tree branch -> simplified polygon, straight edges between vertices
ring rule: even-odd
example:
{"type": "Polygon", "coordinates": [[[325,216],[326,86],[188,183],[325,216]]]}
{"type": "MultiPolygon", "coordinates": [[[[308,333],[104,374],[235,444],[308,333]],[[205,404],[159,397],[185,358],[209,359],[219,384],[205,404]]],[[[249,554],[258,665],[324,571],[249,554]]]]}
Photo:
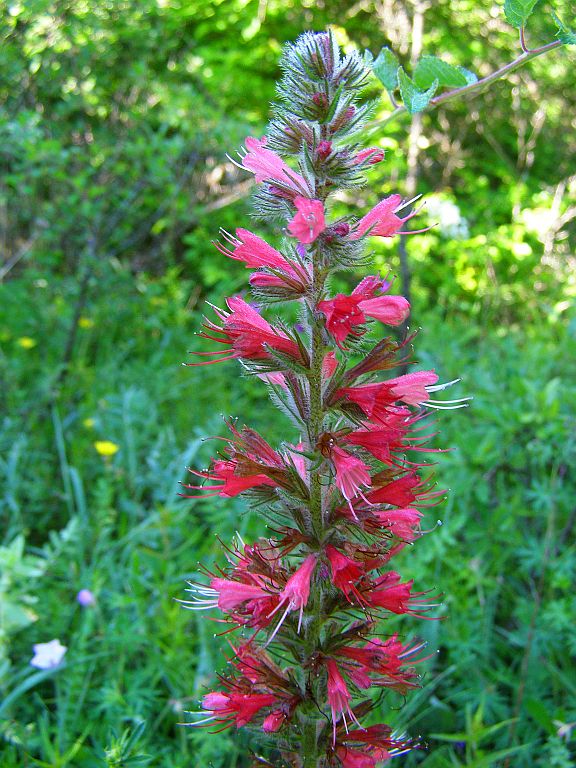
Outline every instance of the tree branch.
{"type": "MultiPolygon", "coordinates": [[[[514,60],[475,82],[446,92],[432,99],[424,111],[429,111],[453,99],[471,94],[476,94],[497,80],[504,78],[523,66],[531,60],[539,56],[564,45],[563,41],[557,40],[535,49],[525,51],[514,60]]],[[[374,123],[369,128],[371,133],[377,131],[408,111],[402,104],[392,111],[390,115],[383,120],[374,123]]]]}

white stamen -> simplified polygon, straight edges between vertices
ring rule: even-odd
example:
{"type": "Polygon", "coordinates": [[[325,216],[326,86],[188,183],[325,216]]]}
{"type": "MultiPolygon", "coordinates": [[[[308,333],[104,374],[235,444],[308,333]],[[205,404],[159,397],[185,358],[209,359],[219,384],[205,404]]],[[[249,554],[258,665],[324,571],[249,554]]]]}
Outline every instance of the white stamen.
{"type": "Polygon", "coordinates": [[[458,378],[442,384],[438,384],[426,386],[426,390],[429,392],[433,392],[440,391],[449,387],[461,381],[462,379],[458,378]]]}

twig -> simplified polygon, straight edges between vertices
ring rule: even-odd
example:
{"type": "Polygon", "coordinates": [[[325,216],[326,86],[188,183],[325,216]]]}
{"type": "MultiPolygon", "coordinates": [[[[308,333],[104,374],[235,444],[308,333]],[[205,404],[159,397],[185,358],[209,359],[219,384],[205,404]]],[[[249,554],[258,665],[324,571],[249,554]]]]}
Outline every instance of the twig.
{"type": "MultiPolygon", "coordinates": [[[[525,65],[528,61],[564,45],[563,41],[557,40],[535,49],[525,51],[517,58],[488,75],[473,83],[451,90],[432,98],[424,111],[429,111],[453,99],[471,94],[476,94],[494,82],[505,77],[525,65]]],[[[372,134],[387,125],[401,115],[408,112],[407,108],[403,105],[393,110],[385,119],[374,123],[368,127],[372,134]]]]}

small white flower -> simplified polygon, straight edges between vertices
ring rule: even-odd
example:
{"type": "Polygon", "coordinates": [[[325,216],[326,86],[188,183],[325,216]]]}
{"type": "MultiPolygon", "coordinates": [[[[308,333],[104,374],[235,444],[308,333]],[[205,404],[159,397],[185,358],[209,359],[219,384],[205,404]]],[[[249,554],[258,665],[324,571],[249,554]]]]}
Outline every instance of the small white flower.
{"type": "Polygon", "coordinates": [[[57,638],[47,643],[41,643],[33,645],[34,656],[30,662],[31,666],[40,669],[46,670],[55,668],[60,664],[68,648],[62,645],[57,638]]]}

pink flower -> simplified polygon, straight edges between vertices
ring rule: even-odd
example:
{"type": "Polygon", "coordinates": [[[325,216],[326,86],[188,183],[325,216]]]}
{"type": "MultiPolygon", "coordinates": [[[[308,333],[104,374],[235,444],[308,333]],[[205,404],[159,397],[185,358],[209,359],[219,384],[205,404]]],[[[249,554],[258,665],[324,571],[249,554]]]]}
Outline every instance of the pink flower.
{"type": "Polygon", "coordinates": [[[336,357],[335,352],[331,349],[325,356],[323,360],[322,369],[322,373],[324,380],[330,379],[334,374],[338,367],[338,361],[336,357]]]}
{"type": "Polygon", "coordinates": [[[386,383],[396,398],[414,406],[425,402],[428,398],[428,394],[426,387],[431,386],[437,382],[438,377],[433,369],[428,371],[419,371],[407,374],[393,379],[389,379],[386,383]]]}
{"type": "Polygon", "coordinates": [[[338,716],[341,715],[345,723],[344,711],[348,713],[349,717],[357,723],[357,720],[352,711],[349,703],[352,697],[341,674],[335,661],[328,659],[326,663],[327,675],[328,676],[327,685],[328,702],[332,713],[333,727],[333,741],[336,742],[336,724],[338,716]]]}
{"type": "Polygon", "coordinates": [[[360,407],[368,417],[378,422],[385,422],[393,412],[391,408],[395,402],[399,401],[412,405],[419,405],[428,401],[428,393],[426,387],[433,385],[438,379],[434,370],[410,373],[379,383],[367,384],[354,387],[343,388],[337,391],[336,395],[343,396],[360,407]]]}
{"type": "Polygon", "coordinates": [[[41,643],[33,645],[34,655],[29,664],[38,669],[45,670],[54,669],[60,665],[67,651],[67,647],[62,645],[57,638],[47,643],[41,643]]]}
{"type": "Polygon", "coordinates": [[[373,236],[391,237],[397,234],[411,234],[400,231],[403,223],[416,215],[417,211],[414,211],[402,219],[395,213],[403,207],[401,203],[402,199],[400,195],[396,194],[384,199],[379,203],[368,213],[358,221],[354,230],[350,237],[353,240],[359,239],[367,233],[373,236]]]}
{"type": "Polygon", "coordinates": [[[214,578],[210,583],[210,589],[215,591],[218,596],[217,605],[221,610],[229,612],[233,611],[244,602],[257,599],[268,598],[269,594],[256,585],[248,584],[243,583],[221,578],[214,578]]]}
{"type": "Polygon", "coordinates": [[[304,178],[293,170],[274,152],[265,148],[267,141],[266,136],[259,140],[248,136],[245,141],[247,151],[242,160],[242,166],[255,174],[255,181],[259,183],[267,181],[278,183],[298,194],[307,192],[308,186],[304,178]]]}
{"type": "Polygon", "coordinates": [[[262,708],[273,705],[277,700],[273,694],[253,694],[213,692],[205,695],[202,701],[202,707],[213,715],[214,719],[226,722],[235,722],[237,727],[242,727],[252,720],[262,708]]]}
{"type": "Polygon", "coordinates": [[[307,244],[314,242],[316,239],[326,228],[324,213],[324,207],[321,201],[298,196],[294,200],[297,212],[288,225],[288,230],[292,236],[298,239],[300,243],[307,244]]]}
{"type": "Polygon", "coordinates": [[[376,768],[377,763],[376,759],[367,754],[343,746],[339,746],[336,751],[337,754],[342,764],[343,768],[376,768]]]}
{"type": "Polygon", "coordinates": [[[360,151],[356,155],[355,162],[358,164],[363,163],[369,165],[377,164],[383,160],[385,156],[384,150],[378,148],[372,147],[360,151]]]}
{"type": "Polygon", "coordinates": [[[331,449],[331,458],[333,462],[336,473],[336,484],[346,500],[350,504],[351,499],[355,497],[362,486],[370,486],[371,482],[368,465],[358,458],[352,455],[335,445],[331,449]]]}
{"type": "Polygon", "coordinates": [[[199,486],[188,484],[182,484],[185,489],[208,491],[212,493],[193,496],[183,496],[187,498],[200,498],[208,496],[234,497],[249,489],[264,485],[275,487],[278,484],[262,473],[239,475],[237,462],[233,460],[215,460],[210,471],[197,472],[189,470],[194,474],[202,478],[218,482],[220,484],[199,486]]]}
{"type": "Polygon", "coordinates": [[[295,610],[299,610],[298,632],[300,631],[303,615],[303,609],[306,605],[309,599],[311,578],[316,566],[316,555],[309,555],[302,564],[287,581],[285,586],[279,595],[280,601],[270,616],[277,612],[283,605],[287,603],[285,610],[277,626],[267,642],[270,643],[280,628],[289,612],[295,610]]]}
{"type": "Polygon", "coordinates": [[[245,229],[237,228],[235,237],[226,232],[222,231],[224,237],[233,248],[231,249],[217,242],[216,247],[225,255],[235,260],[244,262],[248,268],[260,270],[271,270],[272,272],[257,271],[250,278],[251,285],[262,287],[281,286],[297,287],[303,290],[309,282],[309,277],[302,268],[294,264],[262,239],[245,229]]]}
{"type": "Polygon", "coordinates": [[[280,710],[276,710],[271,713],[264,719],[262,729],[267,733],[273,733],[278,731],[282,725],[286,720],[286,715],[280,710]]]}

